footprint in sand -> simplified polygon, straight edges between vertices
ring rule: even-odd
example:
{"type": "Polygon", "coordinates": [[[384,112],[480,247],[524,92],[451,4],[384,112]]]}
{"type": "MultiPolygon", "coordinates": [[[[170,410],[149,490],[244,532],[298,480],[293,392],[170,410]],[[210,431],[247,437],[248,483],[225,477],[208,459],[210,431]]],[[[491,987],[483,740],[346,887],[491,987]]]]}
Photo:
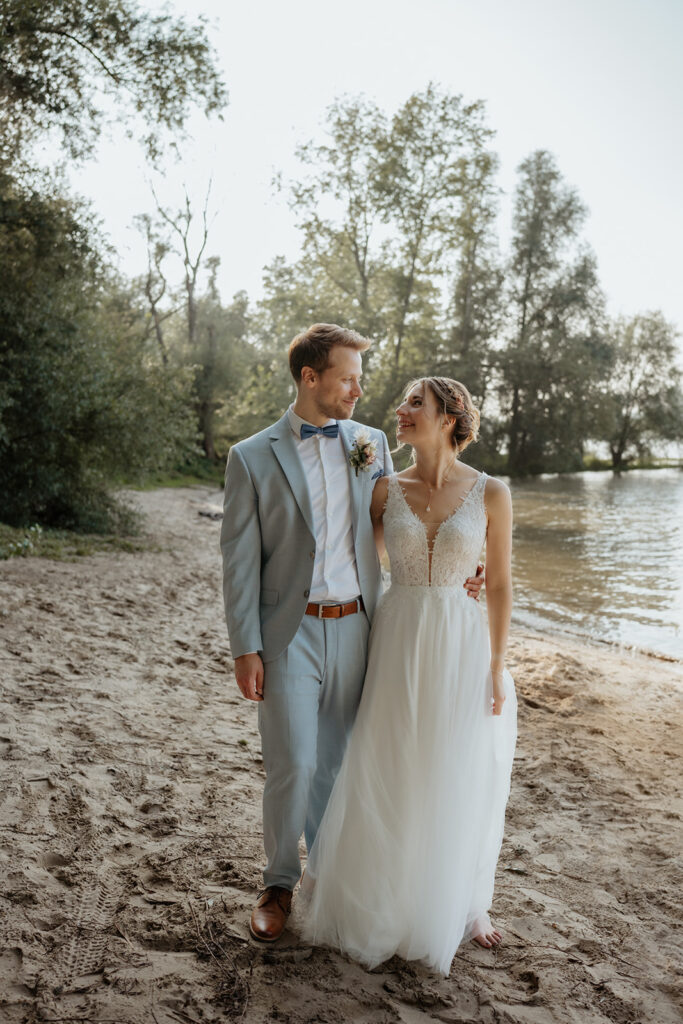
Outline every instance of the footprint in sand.
{"type": "Polygon", "coordinates": [[[50,919],[38,917],[33,917],[31,920],[31,925],[39,931],[46,932],[50,932],[55,930],[67,922],[67,918],[60,914],[57,914],[50,919]]]}
{"type": "Polygon", "coordinates": [[[40,858],[39,862],[49,873],[56,880],[69,888],[73,887],[77,880],[76,874],[72,866],[72,859],[57,852],[48,852],[40,858]]]}

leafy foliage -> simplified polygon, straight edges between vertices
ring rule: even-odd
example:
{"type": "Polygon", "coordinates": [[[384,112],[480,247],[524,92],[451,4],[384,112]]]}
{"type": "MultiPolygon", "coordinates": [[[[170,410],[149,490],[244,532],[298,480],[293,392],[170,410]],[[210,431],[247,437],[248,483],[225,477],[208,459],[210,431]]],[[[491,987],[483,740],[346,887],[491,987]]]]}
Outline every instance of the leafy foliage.
{"type": "Polygon", "coordinates": [[[131,530],[129,513],[110,496],[113,482],[166,473],[173,465],[215,464],[233,442],[275,421],[294,395],[285,353],[292,337],[317,320],[357,328],[376,342],[367,356],[362,419],[393,432],[395,404],[408,378],[435,372],[467,383],[483,413],[480,445],[466,454],[493,472],[528,473],[581,469],[592,442],[608,442],[617,469],[663,440],[683,439],[683,404],[674,330],[657,312],[608,324],[594,256],[580,236],[587,212],[549,153],[538,150],[521,163],[515,197],[512,241],[507,259],[498,252],[498,162],[483,107],[429,85],[389,116],[368,99],[343,98],[327,111],[326,137],[298,148],[302,174],[285,187],[302,236],[302,257],[290,263],[277,256],[264,271],[264,297],[254,304],[241,292],[224,304],[215,285],[219,259],[208,256],[209,190],[198,218],[188,195],[178,210],[162,207],[137,219],[148,245],[148,273],[129,283],[110,271],[106,248],[87,206],[68,197],[58,179],[25,171],[36,144],[56,134],[71,157],[87,157],[107,121],[127,117],[154,161],[171,135],[177,138],[193,106],[218,115],[227,100],[203,24],[147,12],[133,0],[68,0],[61,4],[7,0],[0,13],[0,269],[0,519],[27,530],[7,540],[9,554],[41,545],[34,523],[82,530],[131,530]],[[182,261],[183,279],[175,285],[165,275],[173,252],[182,261]]]}
{"type": "Polygon", "coordinates": [[[90,154],[106,119],[137,118],[149,156],[158,158],[164,131],[179,136],[192,108],[200,103],[206,114],[219,114],[228,96],[217,70],[202,18],[194,25],[167,13],[149,14],[134,0],[63,0],[59,3],[45,3],[40,0],[5,0],[0,9],[0,124],[7,155],[16,156],[27,145],[55,130],[72,158],[90,154]]]}
{"type": "MultiPolygon", "coordinates": [[[[0,9],[0,268],[4,288],[0,293],[0,519],[17,526],[38,522],[86,531],[130,528],[130,515],[109,493],[114,480],[168,467],[194,447],[195,429],[191,398],[192,370],[170,363],[137,295],[109,269],[107,248],[86,205],[70,199],[58,177],[29,170],[39,143],[56,137],[72,159],[89,155],[106,122],[124,119],[142,133],[148,157],[158,157],[170,131],[176,140],[194,106],[218,115],[227,98],[201,18],[194,26],[165,12],[153,16],[133,0],[70,0],[57,4],[9,0],[0,9]]],[[[146,292],[160,302],[155,271],[162,254],[150,266],[146,292]]]]}
{"type": "Polygon", "coordinates": [[[513,474],[582,468],[584,444],[591,434],[590,412],[593,394],[610,368],[604,333],[603,298],[598,283],[595,258],[578,236],[587,212],[575,191],[564,183],[552,155],[539,150],[522,163],[515,199],[512,251],[506,276],[508,318],[506,343],[499,355],[499,397],[506,423],[507,470],[513,474]]]}
{"type": "Polygon", "coordinates": [[[366,394],[359,409],[362,419],[393,433],[395,403],[409,377],[434,373],[455,377],[467,384],[483,412],[480,444],[466,454],[491,471],[518,474],[583,469],[590,446],[608,440],[617,466],[626,450],[644,452],[654,439],[679,438],[681,421],[673,335],[656,317],[613,331],[607,322],[595,257],[580,236],[587,212],[576,191],[566,184],[552,155],[539,149],[520,164],[509,256],[503,261],[497,249],[498,190],[495,181],[498,160],[488,148],[491,136],[480,104],[468,104],[431,86],[412,96],[391,119],[369,100],[343,99],[328,109],[326,140],[301,147],[302,178],[289,184],[289,198],[302,235],[302,258],[291,264],[279,257],[265,270],[265,298],[251,311],[243,351],[247,369],[240,389],[221,417],[223,444],[259,430],[278,417],[293,395],[284,353],[291,338],[313,321],[331,321],[360,329],[376,341],[366,358],[366,394]],[[638,343],[626,340],[635,329],[638,343]]]}
{"type": "Polygon", "coordinates": [[[683,375],[677,364],[676,330],[660,313],[654,312],[630,318],[619,318],[611,326],[609,333],[611,364],[609,377],[604,387],[599,406],[600,436],[608,443],[614,468],[619,469],[636,455],[643,457],[649,454],[653,444],[662,441],[683,441],[683,375]]]}
{"type": "Polygon", "coordinates": [[[97,551],[109,552],[114,551],[132,552],[148,550],[152,547],[151,539],[136,529],[137,523],[131,525],[137,532],[130,534],[86,534],[56,529],[43,529],[38,523],[22,528],[14,528],[0,522],[0,561],[15,557],[24,557],[33,556],[72,561],[78,557],[90,555],[97,551]]]}
{"type": "MultiPolygon", "coordinates": [[[[327,114],[327,141],[301,146],[302,180],[289,182],[289,199],[301,229],[304,255],[293,267],[273,263],[266,281],[267,299],[262,308],[267,318],[275,307],[309,311],[305,320],[300,318],[286,340],[317,319],[351,325],[377,341],[367,358],[367,391],[362,414],[372,424],[389,426],[393,407],[406,380],[419,373],[467,371],[474,393],[483,398],[490,369],[489,352],[498,310],[496,294],[500,281],[492,229],[498,206],[493,178],[498,162],[487,148],[493,133],[485,126],[483,104],[470,104],[431,85],[410,97],[391,120],[370,100],[345,99],[332,105],[327,114]],[[287,279],[297,295],[288,300],[272,291],[287,279]]],[[[283,323],[273,325],[283,347],[283,323]]]]}
{"type": "Polygon", "coordinates": [[[168,370],[149,354],[141,310],[123,286],[108,273],[98,252],[98,240],[87,210],[62,196],[28,192],[6,173],[0,180],[0,271],[4,284],[0,297],[0,374],[3,384],[0,412],[0,519],[16,526],[36,521],[90,531],[109,528],[120,513],[106,489],[115,474],[135,474],[174,459],[192,443],[193,425],[188,410],[188,375],[168,370]]]}

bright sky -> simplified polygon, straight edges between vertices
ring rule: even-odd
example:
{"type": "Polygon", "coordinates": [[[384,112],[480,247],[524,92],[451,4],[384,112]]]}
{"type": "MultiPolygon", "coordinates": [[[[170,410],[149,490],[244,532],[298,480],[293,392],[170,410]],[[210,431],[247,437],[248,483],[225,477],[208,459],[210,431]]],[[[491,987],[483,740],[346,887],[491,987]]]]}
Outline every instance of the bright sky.
{"type": "MultiPolygon", "coordinates": [[[[591,211],[584,234],[597,253],[600,276],[613,314],[659,308],[683,330],[683,204],[681,182],[683,163],[683,0],[371,0],[254,0],[244,1],[176,0],[171,9],[192,17],[202,11],[214,22],[211,33],[231,96],[224,122],[196,123],[180,164],[170,163],[158,188],[165,201],[180,203],[184,181],[198,206],[212,174],[214,221],[208,249],[222,258],[219,281],[224,299],[243,288],[254,298],[261,292],[261,269],[277,254],[296,257],[299,239],[284,198],[273,193],[273,173],[296,174],[295,144],[320,134],[325,107],[338,95],[363,92],[390,112],[431,80],[469,100],[485,99],[501,165],[499,182],[504,191],[501,238],[509,234],[509,202],[518,163],[535,148],[553,151],[566,180],[576,188],[591,211]]],[[[97,159],[71,174],[77,189],[92,198],[129,274],[140,273],[144,264],[144,246],[130,225],[134,214],[152,209],[148,170],[136,145],[120,139],[102,146],[97,159]]]]}

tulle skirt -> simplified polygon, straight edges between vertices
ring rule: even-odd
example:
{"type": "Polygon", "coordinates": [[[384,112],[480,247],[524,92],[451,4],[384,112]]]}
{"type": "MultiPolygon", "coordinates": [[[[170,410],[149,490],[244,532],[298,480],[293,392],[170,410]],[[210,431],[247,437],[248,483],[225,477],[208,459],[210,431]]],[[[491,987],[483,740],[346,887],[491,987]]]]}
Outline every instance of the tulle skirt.
{"type": "Polygon", "coordinates": [[[460,943],[488,926],[496,865],[501,845],[516,736],[516,698],[512,676],[505,672],[506,699],[501,717],[491,714],[490,648],[485,614],[461,587],[416,587],[393,584],[379,603],[370,637],[368,668],[356,722],[317,837],[309,856],[302,892],[299,927],[305,940],[335,947],[372,968],[396,953],[407,960],[420,960],[446,975],[460,943]]]}

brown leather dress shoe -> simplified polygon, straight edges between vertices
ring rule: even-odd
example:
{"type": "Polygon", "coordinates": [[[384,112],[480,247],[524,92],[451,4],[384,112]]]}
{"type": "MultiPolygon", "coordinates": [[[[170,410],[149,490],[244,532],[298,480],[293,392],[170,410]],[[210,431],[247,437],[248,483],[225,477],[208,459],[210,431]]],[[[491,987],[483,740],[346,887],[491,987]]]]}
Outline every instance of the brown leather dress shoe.
{"type": "Polygon", "coordinates": [[[256,939],[263,942],[273,942],[281,936],[291,909],[292,892],[284,887],[276,886],[269,886],[262,892],[252,913],[250,921],[250,933],[256,939]]]}

